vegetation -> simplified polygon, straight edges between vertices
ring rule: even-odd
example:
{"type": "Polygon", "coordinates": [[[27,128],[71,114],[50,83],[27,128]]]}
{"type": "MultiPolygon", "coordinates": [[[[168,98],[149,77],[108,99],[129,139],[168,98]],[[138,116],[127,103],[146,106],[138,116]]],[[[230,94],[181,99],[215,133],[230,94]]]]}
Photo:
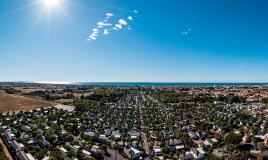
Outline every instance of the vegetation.
{"type": "Polygon", "coordinates": [[[265,104],[267,107],[268,103],[268,97],[265,97],[261,99],[261,102],[265,104]]]}
{"type": "Polygon", "coordinates": [[[90,95],[82,98],[83,99],[92,100],[100,102],[100,103],[113,102],[117,101],[119,98],[127,94],[128,92],[126,89],[125,91],[123,90],[104,89],[95,89],[94,91],[93,89],[93,94],[90,95]]]}
{"type": "Polygon", "coordinates": [[[76,112],[77,111],[84,112],[86,111],[97,112],[100,107],[101,106],[99,102],[94,100],[89,100],[86,99],[82,100],[77,100],[73,103],[75,107],[76,112]]]}
{"type": "Polygon", "coordinates": [[[219,101],[225,102],[230,104],[237,103],[245,103],[246,101],[245,97],[241,96],[239,96],[232,94],[228,94],[227,96],[219,95],[217,98],[218,102],[219,101]]]}
{"type": "Polygon", "coordinates": [[[229,133],[225,139],[225,143],[229,145],[234,145],[232,146],[237,145],[241,142],[242,138],[240,135],[234,133],[230,133],[230,135],[229,133]]]}
{"type": "Polygon", "coordinates": [[[1,143],[0,146],[0,159],[3,160],[8,160],[7,156],[5,154],[4,149],[1,143]]]}
{"type": "Polygon", "coordinates": [[[159,100],[164,103],[176,103],[187,102],[202,103],[206,103],[211,102],[215,99],[210,95],[209,94],[205,94],[191,95],[186,93],[168,92],[153,92],[152,91],[151,96],[159,100]]]}

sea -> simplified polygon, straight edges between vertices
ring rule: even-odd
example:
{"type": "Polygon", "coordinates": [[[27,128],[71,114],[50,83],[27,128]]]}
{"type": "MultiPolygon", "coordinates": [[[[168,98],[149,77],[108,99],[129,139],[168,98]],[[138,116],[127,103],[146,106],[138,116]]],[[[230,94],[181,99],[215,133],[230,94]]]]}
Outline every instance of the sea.
{"type": "Polygon", "coordinates": [[[81,82],[77,83],[72,83],[76,85],[96,86],[116,86],[129,87],[133,87],[137,86],[138,87],[159,87],[164,86],[162,87],[187,86],[268,86],[268,83],[215,83],[211,82],[207,83],[197,83],[193,82],[189,83],[183,82],[81,82]]]}

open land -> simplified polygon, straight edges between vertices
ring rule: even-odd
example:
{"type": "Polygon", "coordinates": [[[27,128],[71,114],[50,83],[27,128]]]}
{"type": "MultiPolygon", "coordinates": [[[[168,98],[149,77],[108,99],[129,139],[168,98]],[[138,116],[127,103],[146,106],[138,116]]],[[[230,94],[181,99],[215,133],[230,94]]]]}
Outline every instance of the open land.
{"type": "Polygon", "coordinates": [[[54,105],[54,103],[43,100],[26,97],[18,95],[14,95],[1,92],[0,93],[0,112],[20,111],[24,111],[31,110],[43,107],[50,107],[54,105]]]}

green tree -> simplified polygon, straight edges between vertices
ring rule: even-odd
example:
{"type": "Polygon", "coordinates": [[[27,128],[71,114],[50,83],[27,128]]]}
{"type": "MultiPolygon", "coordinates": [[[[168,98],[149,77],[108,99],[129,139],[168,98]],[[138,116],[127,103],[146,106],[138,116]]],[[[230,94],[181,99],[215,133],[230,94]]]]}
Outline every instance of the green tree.
{"type": "Polygon", "coordinates": [[[225,139],[225,143],[229,145],[236,145],[240,143],[242,139],[243,138],[239,135],[234,133],[231,133],[228,135],[227,136],[225,139]]]}
{"type": "Polygon", "coordinates": [[[268,97],[265,97],[261,99],[261,102],[265,104],[267,107],[268,103],[268,97]]]}
{"type": "Polygon", "coordinates": [[[45,156],[47,154],[47,150],[46,149],[42,149],[36,153],[35,156],[38,160],[42,160],[45,156]]]}

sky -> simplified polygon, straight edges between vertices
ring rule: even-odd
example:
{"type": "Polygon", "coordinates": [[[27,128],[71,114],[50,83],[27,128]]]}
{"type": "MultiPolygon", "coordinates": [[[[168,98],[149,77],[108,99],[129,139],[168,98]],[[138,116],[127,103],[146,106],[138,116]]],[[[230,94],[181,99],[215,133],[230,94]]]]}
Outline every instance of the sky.
{"type": "Polygon", "coordinates": [[[44,0],[0,0],[0,81],[73,82],[190,82],[268,82],[268,18],[268,0],[151,0],[59,0],[50,4],[44,0]]]}

